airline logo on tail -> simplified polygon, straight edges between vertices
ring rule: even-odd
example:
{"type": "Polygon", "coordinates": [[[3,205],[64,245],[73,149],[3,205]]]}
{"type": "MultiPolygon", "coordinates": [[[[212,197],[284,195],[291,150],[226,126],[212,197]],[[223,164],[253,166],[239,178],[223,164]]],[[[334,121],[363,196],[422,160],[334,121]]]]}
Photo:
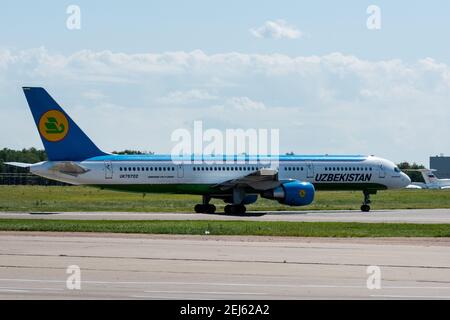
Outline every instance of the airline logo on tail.
{"type": "Polygon", "coordinates": [[[67,134],[69,129],[69,124],[67,119],[65,115],[61,111],[55,110],[49,110],[42,115],[39,121],[39,131],[42,137],[44,137],[47,141],[52,142],[57,142],[63,140],[67,134]]]}

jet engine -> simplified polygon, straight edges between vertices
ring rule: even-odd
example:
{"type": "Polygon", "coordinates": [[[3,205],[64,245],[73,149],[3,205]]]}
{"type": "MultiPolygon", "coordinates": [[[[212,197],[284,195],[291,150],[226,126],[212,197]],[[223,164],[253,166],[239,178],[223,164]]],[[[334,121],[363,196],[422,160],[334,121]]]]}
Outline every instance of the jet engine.
{"type": "Polygon", "coordinates": [[[306,182],[302,182],[295,180],[294,181],[286,182],[280,186],[271,190],[265,191],[261,196],[265,198],[277,200],[280,203],[292,206],[303,206],[308,205],[312,203],[314,199],[315,190],[313,184],[306,182]]]}

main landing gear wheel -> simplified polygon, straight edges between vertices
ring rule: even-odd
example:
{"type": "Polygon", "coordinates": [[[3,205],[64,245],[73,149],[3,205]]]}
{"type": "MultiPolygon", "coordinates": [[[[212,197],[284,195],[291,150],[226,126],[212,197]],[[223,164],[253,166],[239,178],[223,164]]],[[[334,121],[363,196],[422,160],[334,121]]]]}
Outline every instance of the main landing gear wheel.
{"type": "Polygon", "coordinates": [[[365,190],[364,192],[363,190],[364,197],[363,204],[361,206],[361,211],[364,212],[369,212],[370,210],[370,205],[369,205],[371,202],[370,198],[370,194],[369,191],[365,190]]]}
{"type": "Polygon", "coordinates": [[[226,205],[224,209],[226,215],[227,214],[245,214],[246,210],[246,207],[243,205],[226,205]]]}
{"type": "Polygon", "coordinates": [[[203,213],[214,214],[216,210],[216,208],[214,205],[210,204],[199,204],[195,205],[194,209],[196,213],[203,213]]]}
{"type": "Polygon", "coordinates": [[[203,195],[202,198],[202,204],[199,204],[195,205],[194,209],[196,213],[201,213],[214,214],[216,210],[216,207],[214,206],[215,205],[209,204],[210,199],[211,199],[210,195],[203,195]]]}

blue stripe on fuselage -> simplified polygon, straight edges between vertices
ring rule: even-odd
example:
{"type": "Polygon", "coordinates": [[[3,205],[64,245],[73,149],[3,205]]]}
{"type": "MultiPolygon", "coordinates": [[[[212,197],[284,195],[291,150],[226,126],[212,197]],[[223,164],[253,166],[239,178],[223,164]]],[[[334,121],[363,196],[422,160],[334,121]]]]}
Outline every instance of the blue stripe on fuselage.
{"type": "Polygon", "coordinates": [[[357,162],[366,160],[368,156],[358,155],[290,155],[270,156],[191,156],[185,156],[173,157],[170,155],[116,155],[112,154],[109,155],[93,157],[85,160],[86,161],[179,161],[183,162],[194,161],[239,161],[252,161],[259,160],[266,161],[270,160],[287,161],[313,161],[311,162],[330,161],[357,162]]]}

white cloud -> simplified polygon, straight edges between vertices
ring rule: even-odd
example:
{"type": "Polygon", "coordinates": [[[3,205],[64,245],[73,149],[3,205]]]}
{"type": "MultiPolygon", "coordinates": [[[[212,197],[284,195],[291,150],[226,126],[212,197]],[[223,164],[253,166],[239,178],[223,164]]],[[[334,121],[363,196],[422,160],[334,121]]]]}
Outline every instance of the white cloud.
{"type": "Polygon", "coordinates": [[[449,153],[450,146],[444,137],[450,136],[450,67],[444,63],[428,58],[411,62],[395,59],[371,61],[352,55],[337,53],[313,56],[289,56],[281,54],[250,54],[234,52],[214,54],[207,54],[200,50],[185,52],[144,53],[134,54],[84,50],[66,55],[53,53],[43,48],[24,50],[0,50],[0,112],[12,119],[22,119],[23,124],[18,132],[16,121],[5,121],[0,128],[0,146],[20,148],[32,145],[40,146],[39,140],[20,88],[24,85],[44,86],[74,117],[98,145],[109,151],[130,147],[170,153],[170,133],[180,127],[190,128],[194,120],[204,120],[205,127],[226,128],[280,128],[282,142],[281,151],[294,151],[304,153],[372,153],[398,160],[414,160],[424,162],[428,154],[449,153]]]}
{"type": "Polygon", "coordinates": [[[106,97],[103,93],[98,90],[89,90],[82,93],[83,98],[84,97],[91,100],[101,100],[106,98],[106,97]]]}
{"type": "Polygon", "coordinates": [[[226,102],[226,105],[231,107],[237,110],[244,111],[251,111],[262,110],[266,108],[266,107],[263,102],[254,101],[247,97],[231,97],[233,98],[229,98],[226,102]]]}
{"type": "Polygon", "coordinates": [[[295,27],[288,24],[285,20],[281,20],[271,21],[269,20],[264,23],[264,25],[258,28],[254,29],[255,28],[249,29],[252,35],[258,38],[270,38],[279,39],[283,38],[292,39],[296,39],[302,37],[303,33],[295,27]]]}
{"type": "Polygon", "coordinates": [[[186,104],[199,101],[212,100],[216,100],[217,97],[204,90],[193,89],[188,91],[175,91],[171,92],[167,95],[157,99],[157,101],[162,103],[169,104],[186,104]]]}

